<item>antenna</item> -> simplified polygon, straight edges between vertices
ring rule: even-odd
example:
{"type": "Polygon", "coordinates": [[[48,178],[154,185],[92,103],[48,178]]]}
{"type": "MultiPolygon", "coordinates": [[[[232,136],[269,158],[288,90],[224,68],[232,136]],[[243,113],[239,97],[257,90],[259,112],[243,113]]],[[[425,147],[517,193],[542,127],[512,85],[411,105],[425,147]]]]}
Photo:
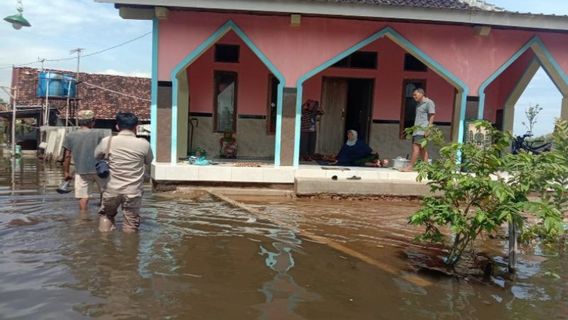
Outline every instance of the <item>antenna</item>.
{"type": "Polygon", "coordinates": [[[80,64],[80,59],[82,51],[86,50],[84,49],[86,48],[75,48],[77,49],[72,49],[70,52],[70,54],[77,54],[77,63],[76,78],[77,82],[79,80],[80,64]]]}
{"type": "MultiPolygon", "coordinates": [[[[76,78],[76,82],[77,86],[79,83],[80,63],[80,59],[82,51],[86,50],[84,49],[86,48],[75,48],[77,49],[72,49],[70,52],[70,54],[72,54],[76,53],[77,55],[77,63],[76,78]]],[[[76,115],[75,116],[75,125],[78,126],[78,119],[76,115]]],[[[76,112],[80,107],[80,101],[77,101],[77,105],[76,112]]],[[[77,88],[77,94],[78,92],[78,86],[77,88]]]]}
{"type": "Polygon", "coordinates": [[[41,71],[44,71],[44,63],[46,60],[47,59],[38,57],[38,62],[42,63],[41,64],[41,71]]]}

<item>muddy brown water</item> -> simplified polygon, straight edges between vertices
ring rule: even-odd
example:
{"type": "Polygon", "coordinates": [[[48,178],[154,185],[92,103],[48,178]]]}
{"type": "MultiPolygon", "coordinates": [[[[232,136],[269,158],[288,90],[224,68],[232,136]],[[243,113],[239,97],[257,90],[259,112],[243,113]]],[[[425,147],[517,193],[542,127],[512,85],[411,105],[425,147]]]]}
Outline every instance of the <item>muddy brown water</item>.
{"type": "Polygon", "coordinates": [[[489,284],[422,275],[432,285],[422,286],[405,281],[404,275],[415,272],[407,258],[423,255],[423,249],[410,241],[418,230],[406,226],[406,217],[416,209],[417,203],[402,201],[342,201],[301,199],[297,200],[246,198],[237,199],[275,217],[274,221],[286,221],[286,227],[227,205],[208,195],[194,198],[145,193],[142,228],[138,235],[120,233],[102,234],[97,231],[97,200],[92,200],[89,213],[81,214],[72,194],[60,195],[55,192],[61,176],[61,169],[26,157],[13,165],[5,159],[0,162],[0,319],[80,319],[89,318],[112,319],[568,319],[568,259],[538,247],[521,257],[519,273],[514,281],[496,278],[489,284]],[[303,238],[292,225],[337,242],[395,268],[397,272],[392,274],[317,242],[303,238]]]}

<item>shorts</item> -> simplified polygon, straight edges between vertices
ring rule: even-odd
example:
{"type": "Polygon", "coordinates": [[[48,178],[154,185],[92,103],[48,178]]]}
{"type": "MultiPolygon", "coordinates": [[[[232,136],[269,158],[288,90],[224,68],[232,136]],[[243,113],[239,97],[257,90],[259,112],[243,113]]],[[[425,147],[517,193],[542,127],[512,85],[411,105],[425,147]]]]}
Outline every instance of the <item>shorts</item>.
{"type": "Polygon", "coordinates": [[[106,179],[99,178],[96,174],[75,174],[74,184],[75,198],[80,199],[89,198],[90,193],[92,193],[92,188],[93,184],[96,184],[100,193],[102,193],[106,184],[106,179]]]}
{"type": "Polygon", "coordinates": [[[415,135],[413,136],[412,137],[412,142],[413,144],[417,144],[421,145],[425,138],[425,136],[423,135],[415,135]]]}
{"type": "MultiPolygon", "coordinates": [[[[99,211],[102,220],[106,219],[110,220],[112,227],[111,229],[114,228],[115,221],[115,217],[118,212],[119,207],[122,207],[123,219],[123,231],[128,232],[134,232],[138,231],[140,224],[140,216],[139,214],[142,203],[142,195],[114,195],[105,192],[103,195],[101,207],[99,211]]],[[[109,230],[103,230],[100,228],[101,231],[111,231],[109,230]]],[[[100,224],[102,227],[102,222],[100,224]]]]}

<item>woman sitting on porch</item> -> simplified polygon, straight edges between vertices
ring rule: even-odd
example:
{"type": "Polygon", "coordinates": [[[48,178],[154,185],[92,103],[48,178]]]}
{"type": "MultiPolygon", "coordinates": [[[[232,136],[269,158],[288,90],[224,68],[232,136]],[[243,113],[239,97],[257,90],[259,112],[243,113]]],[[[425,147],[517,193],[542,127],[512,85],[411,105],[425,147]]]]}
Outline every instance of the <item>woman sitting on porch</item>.
{"type": "Polygon", "coordinates": [[[377,152],[373,154],[373,150],[364,142],[358,139],[358,133],[354,130],[347,130],[347,140],[337,155],[335,161],[329,164],[335,164],[345,166],[359,166],[380,167],[384,167],[388,165],[388,159],[380,160],[377,152]]]}

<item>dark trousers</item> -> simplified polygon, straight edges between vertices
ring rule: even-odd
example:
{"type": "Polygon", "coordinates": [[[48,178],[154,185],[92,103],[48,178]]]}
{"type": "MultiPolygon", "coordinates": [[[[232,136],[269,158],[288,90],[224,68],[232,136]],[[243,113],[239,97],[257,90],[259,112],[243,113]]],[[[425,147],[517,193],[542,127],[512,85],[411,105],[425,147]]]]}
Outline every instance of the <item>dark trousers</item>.
{"type": "Polygon", "coordinates": [[[301,132],[300,151],[300,155],[303,156],[310,156],[314,154],[315,152],[316,141],[317,133],[315,132],[301,132]]]}

